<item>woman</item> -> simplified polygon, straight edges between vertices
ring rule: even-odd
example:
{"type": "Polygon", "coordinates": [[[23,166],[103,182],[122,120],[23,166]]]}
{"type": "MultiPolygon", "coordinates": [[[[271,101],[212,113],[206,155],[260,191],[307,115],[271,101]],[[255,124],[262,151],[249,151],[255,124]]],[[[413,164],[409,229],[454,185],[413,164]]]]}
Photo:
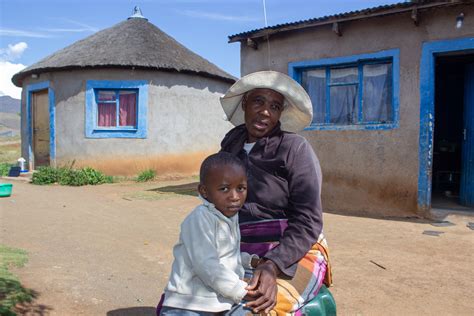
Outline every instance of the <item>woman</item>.
{"type": "MultiPolygon", "coordinates": [[[[325,284],[330,285],[331,279],[325,240],[322,234],[322,210],[320,194],[322,177],[319,162],[310,145],[303,137],[293,133],[303,129],[312,121],[312,107],[310,98],[302,87],[295,81],[284,74],[272,71],[262,71],[247,75],[236,82],[221,99],[221,103],[228,118],[236,127],[229,132],[222,141],[221,150],[232,153],[244,161],[248,167],[248,199],[239,215],[242,240],[241,251],[259,254],[262,258],[253,273],[247,298],[252,298],[245,304],[255,312],[283,315],[297,313],[298,309],[314,297],[325,279],[325,284]]],[[[250,312],[241,306],[237,306],[228,314],[232,315],[245,314],[250,312]]]]}

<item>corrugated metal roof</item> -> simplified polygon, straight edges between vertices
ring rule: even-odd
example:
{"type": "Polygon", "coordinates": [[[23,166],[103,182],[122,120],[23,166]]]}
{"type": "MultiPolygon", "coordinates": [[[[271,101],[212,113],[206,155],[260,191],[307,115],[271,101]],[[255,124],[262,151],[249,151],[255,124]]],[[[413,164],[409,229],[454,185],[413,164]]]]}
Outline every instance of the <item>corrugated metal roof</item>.
{"type": "Polygon", "coordinates": [[[458,0],[444,1],[421,0],[417,1],[401,2],[395,4],[387,5],[383,5],[375,7],[352,11],[331,15],[310,19],[293,22],[285,23],[240,33],[229,36],[229,42],[233,42],[249,38],[255,38],[277,33],[287,31],[337,22],[340,20],[354,20],[367,18],[376,15],[380,16],[401,13],[415,8],[424,9],[435,7],[471,3],[473,1],[462,1],[458,0]]]}

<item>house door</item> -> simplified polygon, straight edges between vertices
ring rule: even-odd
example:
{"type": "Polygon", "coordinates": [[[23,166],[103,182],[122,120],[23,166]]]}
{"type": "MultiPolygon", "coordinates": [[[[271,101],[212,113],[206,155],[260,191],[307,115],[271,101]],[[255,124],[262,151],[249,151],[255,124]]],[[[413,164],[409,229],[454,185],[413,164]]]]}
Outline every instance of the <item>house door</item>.
{"type": "Polygon", "coordinates": [[[474,64],[466,65],[465,75],[464,96],[464,120],[463,129],[462,152],[462,158],[460,192],[460,201],[462,205],[469,206],[474,206],[474,64]]]}
{"type": "Polygon", "coordinates": [[[471,210],[474,205],[474,54],[449,54],[436,57],[435,86],[435,113],[433,157],[432,204],[434,208],[467,210],[471,210]]]}
{"type": "Polygon", "coordinates": [[[50,130],[49,107],[48,89],[45,90],[37,91],[32,93],[32,116],[33,120],[32,125],[33,129],[32,134],[32,147],[34,158],[34,168],[41,166],[50,166],[50,130]]]}

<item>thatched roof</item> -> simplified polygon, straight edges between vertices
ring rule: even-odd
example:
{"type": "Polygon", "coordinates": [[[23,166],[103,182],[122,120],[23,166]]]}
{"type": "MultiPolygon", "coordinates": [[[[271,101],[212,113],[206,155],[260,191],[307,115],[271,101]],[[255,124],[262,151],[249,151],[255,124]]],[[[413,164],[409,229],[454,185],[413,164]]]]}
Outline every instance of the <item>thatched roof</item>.
{"type": "Polygon", "coordinates": [[[150,69],[197,74],[203,76],[217,78],[230,83],[235,82],[236,78],[220,69],[215,65],[191,51],[182,45],[145,19],[141,18],[131,18],[110,28],[100,31],[61,50],[24,69],[13,76],[12,81],[16,86],[21,87],[23,79],[28,75],[63,70],[94,68],[121,68],[150,69]]]}

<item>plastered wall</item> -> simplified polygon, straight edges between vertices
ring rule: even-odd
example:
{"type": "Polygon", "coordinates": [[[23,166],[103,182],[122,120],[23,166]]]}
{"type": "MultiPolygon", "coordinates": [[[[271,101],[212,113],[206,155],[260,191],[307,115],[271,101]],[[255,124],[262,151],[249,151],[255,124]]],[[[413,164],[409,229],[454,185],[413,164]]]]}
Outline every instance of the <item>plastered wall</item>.
{"type": "Polygon", "coordinates": [[[400,84],[399,101],[400,109],[399,128],[388,130],[316,131],[304,131],[300,133],[311,143],[321,162],[323,173],[323,200],[325,209],[346,214],[395,215],[423,215],[423,211],[417,207],[419,159],[420,91],[419,79],[421,51],[423,42],[469,37],[474,37],[474,5],[460,6],[419,12],[419,26],[414,25],[409,13],[342,23],[341,27],[343,35],[339,37],[331,30],[331,25],[277,34],[270,37],[270,58],[268,54],[267,43],[260,41],[258,50],[241,44],[241,70],[243,75],[256,71],[270,69],[288,73],[288,63],[309,60],[339,57],[370,53],[391,49],[400,49],[400,84]],[[456,16],[462,11],[466,15],[462,29],[455,29],[456,16]]]}
{"type": "MultiPolygon", "coordinates": [[[[75,166],[92,166],[111,174],[131,175],[151,167],[161,173],[196,173],[203,158],[209,154],[218,150],[220,141],[232,125],[224,119],[224,115],[219,102],[219,97],[226,91],[230,84],[217,80],[194,75],[169,72],[134,70],[104,69],[100,70],[66,71],[42,74],[36,81],[50,81],[50,87],[54,90],[56,114],[55,124],[56,146],[56,165],[66,165],[75,161],[75,166]],[[101,139],[85,137],[85,89],[87,80],[144,80],[149,82],[148,92],[147,139],[124,138],[105,138],[101,139]]],[[[25,145],[24,151],[27,156],[27,149],[25,145]]],[[[26,119],[24,125],[26,129],[26,119]]]]}

